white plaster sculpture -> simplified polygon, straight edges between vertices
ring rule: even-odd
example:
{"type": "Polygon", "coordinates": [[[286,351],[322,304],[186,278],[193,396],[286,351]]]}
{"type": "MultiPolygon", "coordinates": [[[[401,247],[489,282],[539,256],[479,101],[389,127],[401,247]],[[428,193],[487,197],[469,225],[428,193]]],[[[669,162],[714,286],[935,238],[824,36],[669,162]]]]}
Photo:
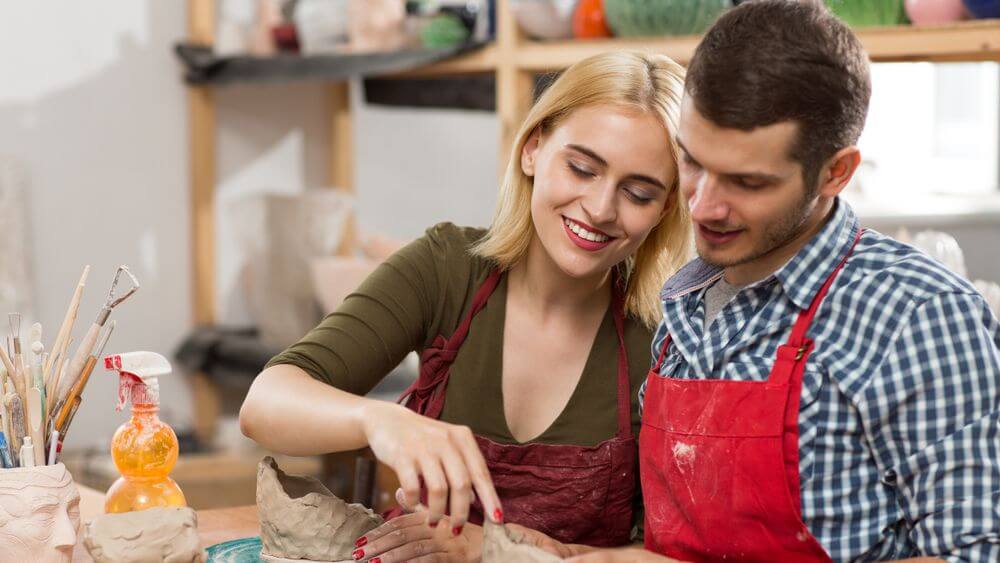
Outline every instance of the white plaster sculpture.
{"type": "Polygon", "coordinates": [[[405,25],[406,15],[405,3],[401,0],[350,0],[348,11],[350,30],[350,49],[356,52],[381,52],[397,50],[403,47],[406,41],[405,25]]]}
{"type": "Polygon", "coordinates": [[[67,563],[71,561],[80,526],[79,505],[80,496],[70,474],[62,463],[28,468],[0,469],[0,560],[6,561],[44,563],[67,563]]]}
{"type": "Polygon", "coordinates": [[[193,509],[186,507],[157,507],[141,511],[100,515],[86,524],[84,531],[84,545],[96,563],[141,563],[152,562],[175,563],[203,563],[205,559],[197,532],[197,517],[193,509]]]}
{"type": "Polygon", "coordinates": [[[318,480],[313,477],[285,475],[272,457],[265,457],[258,466],[257,503],[263,548],[261,559],[272,561],[303,560],[329,562],[353,561],[351,555],[355,549],[354,542],[361,536],[383,523],[383,519],[369,509],[359,504],[348,504],[334,495],[318,480]]]}
{"type": "Polygon", "coordinates": [[[484,524],[484,537],[482,559],[482,563],[556,563],[562,561],[561,558],[524,541],[523,535],[513,529],[492,522],[487,520],[484,524]]]}

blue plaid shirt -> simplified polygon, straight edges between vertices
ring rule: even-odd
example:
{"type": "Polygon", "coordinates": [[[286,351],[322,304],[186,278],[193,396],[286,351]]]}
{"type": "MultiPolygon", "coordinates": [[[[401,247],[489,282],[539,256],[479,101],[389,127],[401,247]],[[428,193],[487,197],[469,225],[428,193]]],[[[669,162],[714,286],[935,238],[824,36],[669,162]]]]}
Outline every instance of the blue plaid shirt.
{"type": "MultiPolygon", "coordinates": [[[[952,561],[1000,562],[1000,324],[972,285],[916,249],[867,229],[822,305],[809,333],[817,345],[806,365],[800,406],[799,433],[802,515],[805,524],[835,561],[867,561],[933,555],[952,561]]],[[[801,251],[771,277],[742,289],[705,331],[703,296],[723,271],[696,259],[667,281],[662,293],[664,317],[652,342],[656,358],[668,333],[674,338],[659,375],[684,379],[766,380],[778,346],[786,342],[797,314],[807,306],[855,239],[860,224],[848,204],[838,201],[833,217],[801,251]]],[[[638,394],[643,403],[645,383],[638,394]]]]}

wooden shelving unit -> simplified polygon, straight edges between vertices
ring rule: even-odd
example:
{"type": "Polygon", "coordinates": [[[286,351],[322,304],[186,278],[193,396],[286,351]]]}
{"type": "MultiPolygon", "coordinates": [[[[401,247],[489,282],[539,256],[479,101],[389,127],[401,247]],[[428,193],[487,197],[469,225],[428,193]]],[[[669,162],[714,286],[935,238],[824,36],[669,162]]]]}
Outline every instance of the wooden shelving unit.
{"type": "MultiPolygon", "coordinates": [[[[497,114],[501,124],[499,144],[501,165],[506,161],[508,145],[532,102],[535,74],[564,68],[585,57],[610,50],[636,49],[665,54],[683,63],[689,60],[700,40],[698,36],[643,38],[616,38],[604,40],[542,42],[527,40],[518,30],[507,0],[497,0],[497,38],[495,43],[462,56],[396,75],[402,77],[435,77],[479,73],[495,73],[497,114]]],[[[193,318],[196,324],[210,324],[215,318],[216,305],[214,299],[215,277],[213,192],[215,187],[215,117],[212,85],[189,86],[189,128],[192,206],[193,282],[193,318]]],[[[904,26],[860,29],[858,35],[875,62],[926,61],[946,62],[967,61],[1000,61],[1000,20],[982,20],[930,27],[904,26]]],[[[353,190],[353,159],[349,93],[345,82],[329,85],[331,141],[329,175],[330,184],[344,190],[353,190]]],[[[214,0],[188,0],[190,42],[211,46],[215,21],[214,0]]]]}

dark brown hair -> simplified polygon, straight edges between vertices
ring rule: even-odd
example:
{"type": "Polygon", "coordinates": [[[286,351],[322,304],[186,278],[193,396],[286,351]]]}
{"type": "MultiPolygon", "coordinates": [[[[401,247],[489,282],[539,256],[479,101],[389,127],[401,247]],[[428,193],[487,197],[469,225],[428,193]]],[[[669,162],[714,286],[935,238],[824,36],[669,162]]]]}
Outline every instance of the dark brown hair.
{"type": "Polygon", "coordinates": [[[818,176],[823,163],[839,150],[856,143],[864,126],[871,93],[868,57],[858,39],[847,26],[817,1],[789,0],[751,0],[723,14],[707,32],[694,54],[687,73],[686,90],[700,113],[719,127],[747,130],[792,120],[799,125],[799,133],[789,156],[802,165],[804,183],[810,192],[818,187],[818,176]]]}

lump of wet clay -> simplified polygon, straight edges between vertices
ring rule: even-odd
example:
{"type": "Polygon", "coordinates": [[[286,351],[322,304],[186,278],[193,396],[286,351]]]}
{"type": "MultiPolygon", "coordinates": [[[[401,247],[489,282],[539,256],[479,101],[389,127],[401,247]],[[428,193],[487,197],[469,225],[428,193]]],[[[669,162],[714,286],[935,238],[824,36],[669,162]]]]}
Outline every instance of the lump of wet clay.
{"type": "Polygon", "coordinates": [[[158,507],[140,511],[99,515],[85,525],[83,544],[96,563],[145,563],[154,562],[177,563],[203,563],[205,559],[197,532],[197,517],[194,510],[186,507],[158,507]]]}
{"type": "Polygon", "coordinates": [[[349,504],[335,496],[318,480],[312,477],[287,475],[280,469],[274,459],[268,456],[261,461],[258,468],[256,501],[258,510],[263,548],[261,556],[272,560],[295,559],[332,562],[351,561],[356,539],[382,524],[384,519],[360,504],[349,504]]]}
{"type": "Polygon", "coordinates": [[[522,534],[515,530],[502,525],[498,525],[488,520],[484,524],[484,537],[481,563],[555,563],[563,561],[561,558],[526,542],[522,534]]]}

